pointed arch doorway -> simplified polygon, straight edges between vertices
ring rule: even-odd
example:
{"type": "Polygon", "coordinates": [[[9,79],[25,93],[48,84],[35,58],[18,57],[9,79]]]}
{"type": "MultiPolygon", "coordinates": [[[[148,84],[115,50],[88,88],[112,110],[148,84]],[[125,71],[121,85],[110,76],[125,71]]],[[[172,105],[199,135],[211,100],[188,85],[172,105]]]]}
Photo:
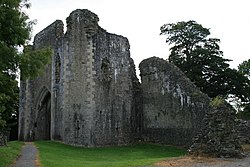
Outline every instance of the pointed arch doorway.
{"type": "Polygon", "coordinates": [[[34,140],[49,140],[52,138],[50,137],[51,131],[51,94],[47,88],[45,87],[43,87],[40,92],[37,98],[36,113],[36,117],[34,125],[34,140]]]}

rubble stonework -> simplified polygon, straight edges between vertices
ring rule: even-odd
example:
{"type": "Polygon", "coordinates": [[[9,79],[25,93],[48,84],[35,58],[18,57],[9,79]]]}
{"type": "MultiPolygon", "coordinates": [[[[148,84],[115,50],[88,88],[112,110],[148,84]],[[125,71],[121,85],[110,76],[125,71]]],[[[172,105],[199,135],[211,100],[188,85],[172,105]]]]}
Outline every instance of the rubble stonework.
{"type": "Polygon", "coordinates": [[[228,158],[235,157],[243,157],[243,152],[236,130],[236,116],[231,106],[230,106],[224,102],[214,106],[212,112],[206,113],[201,130],[195,137],[192,145],[189,150],[190,153],[193,154],[209,155],[215,157],[224,157],[228,158]]]}
{"type": "Polygon", "coordinates": [[[205,113],[209,111],[209,98],[200,91],[185,75],[180,69],[164,60],[156,57],[152,57],[141,62],[139,66],[140,70],[143,102],[143,110],[144,132],[144,139],[148,141],[158,142],[168,144],[188,146],[191,144],[192,138],[200,129],[200,126],[205,113]]]}
{"type": "Polygon", "coordinates": [[[250,144],[250,125],[249,120],[247,121],[248,120],[237,119],[236,122],[236,126],[235,126],[237,134],[239,138],[241,144],[250,144]]]}
{"type": "Polygon", "coordinates": [[[6,146],[7,144],[7,135],[2,132],[0,132],[0,146],[6,146]]]}

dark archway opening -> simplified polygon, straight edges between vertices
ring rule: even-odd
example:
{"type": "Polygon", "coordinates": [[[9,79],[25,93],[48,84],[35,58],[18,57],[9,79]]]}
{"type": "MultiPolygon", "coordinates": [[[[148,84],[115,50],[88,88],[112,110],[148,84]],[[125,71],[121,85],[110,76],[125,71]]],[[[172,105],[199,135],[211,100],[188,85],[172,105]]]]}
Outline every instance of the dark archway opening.
{"type": "Polygon", "coordinates": [[[50,140],[51,124],[51,94],[52,93],[48,92],[46,94],[40,103],[41,104],[37,107],[37,111],[36,122],[34,123],[35,133],[35,140],[50,140]]]}

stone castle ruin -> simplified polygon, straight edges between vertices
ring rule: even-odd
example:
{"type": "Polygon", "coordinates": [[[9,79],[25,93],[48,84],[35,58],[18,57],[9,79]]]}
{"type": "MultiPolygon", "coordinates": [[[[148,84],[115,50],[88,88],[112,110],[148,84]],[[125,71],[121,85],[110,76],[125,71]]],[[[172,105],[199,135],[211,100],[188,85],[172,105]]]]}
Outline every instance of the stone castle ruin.
{"type": "Polygon", "coordinates": [[[45,29],[36,35],[34,41],[34,49],[39,49],[45,47],[49,47],[53,48],[54,52],[51,65],[48,66],[44,75],[34,80],[22,81],[21,86],[20,111],[19,128],[19,139],[27,141],[45,139],[60,140],[68,144],[83,146],[114,145],[130,143],[138,133],[136,127],[139,127],[136,113],[137,115],[135,100],[138,89],[139,82],[136,76],[133,60],[130,58],[129,45],[127,38],[113,34],[107,32],[98,25],[98,16],[87,10],[74,10],[67,19],[67,32],[64,34],[62,21],[57,20],[45,29]]]}
{"type": "Polygon", "coordinates": [[[134,62],[130,56],[130,48],[128,39],[119,35],[109,33],[98,25],[98,16],[88,10],[77,9],[71,13],[67,20],[67,30],[64,35],[63,21],[57,20],[35,36],[33,48],[38,49],[49,47],[53,49],[53,54],[51,64],[47,66],[43,75],[33,80],[21,81],[20,92],[19,131],[19,140],[29,141],[38,140],[58,140],[71,145],[92,147],[97,146],[122,145],[141,140],[145,141],[186,146],[190,146],[192,139],[201,129],[201,124],[206,112],[209,112],[209,98],[198,90],[193,84],[178,68],[164,60],[155,57],[144,60],[140,65],[141,84],[136,75],[134,62]]]}

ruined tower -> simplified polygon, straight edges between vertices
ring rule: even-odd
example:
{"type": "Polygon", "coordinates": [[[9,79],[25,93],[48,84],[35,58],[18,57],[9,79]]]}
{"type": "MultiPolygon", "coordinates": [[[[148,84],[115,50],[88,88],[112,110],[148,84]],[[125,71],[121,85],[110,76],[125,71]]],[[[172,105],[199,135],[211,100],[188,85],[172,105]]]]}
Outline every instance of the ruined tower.
{"type": "Polygon", "coordinates": [[[53,23],[35,36],[34,45],[34,49],[49,47],[53,49],[52,63],[46,67],[45,74],[34,80],[21,81],[20,106],[19,129],[19,139],[27,141],[39,139],[45,139],[60,140],[68,144],[83,146],[113,145],[126,144],[132,141],[136,133],[136,107],[134,101],[136,87],[139,83],[135,73],[135,69],[133,61],[130,57],[130,47],[127,38],[107,32],[98,25],[99,17],[88,10],[83,10],[77,9],[71,13],[67,20],[67,30],[65,34],[63,32],[63,22],[58,20],[53,23]]]}

